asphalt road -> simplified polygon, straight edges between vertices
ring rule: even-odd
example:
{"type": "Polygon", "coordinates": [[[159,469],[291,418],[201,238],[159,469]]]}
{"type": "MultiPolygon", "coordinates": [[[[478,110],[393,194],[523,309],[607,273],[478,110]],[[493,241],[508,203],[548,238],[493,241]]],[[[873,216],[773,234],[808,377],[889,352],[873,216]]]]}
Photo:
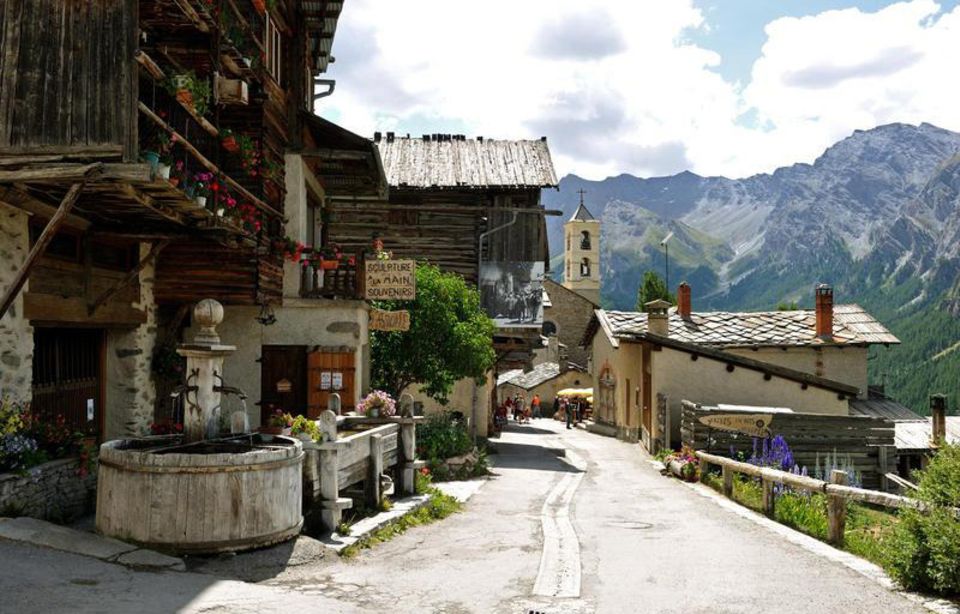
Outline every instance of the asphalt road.
{"type": "Polygon", "coordinates": [[[493,477],[467,505],[465,511],[433,525],[418,527],[347,562],[330,556],[304,557],[300,564],[257,576],[259,585],[197,573],[148,573],[0,540],[0,613],[29,612],[329,612],[470,612],[493,613],[631,612],[724,613],[728,612],[907,613],[925,609],[840,564],[821,558],[657,473],[636,446],[577,430],[568,431],[559,423],[542,419],[529,426],[512,426],[499,442],[493,477]]]}

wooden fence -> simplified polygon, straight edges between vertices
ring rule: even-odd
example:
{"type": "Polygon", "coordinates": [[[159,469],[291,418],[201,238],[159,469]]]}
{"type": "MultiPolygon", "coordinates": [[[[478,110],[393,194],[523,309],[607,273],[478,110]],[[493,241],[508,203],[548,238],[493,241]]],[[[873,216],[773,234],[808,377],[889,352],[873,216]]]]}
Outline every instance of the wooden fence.
{"type": "Polygon", "coordinates": [[[710,453],[752,453],[755,440],[765,437],[783,436],[792,451],[796,464],[813,473],[817,464],[824,468],[828,457],[836,456],[849,461],[851,466],[860,474],[864,488],[887,490],[886,473],[895,472],[896,452],[894,441],[894,423],[888,420],[870,417],[791,413],[766,413],[759,409],[755,412],[707,409],[688,401],[682,401],[681,436],[683,444],[710,453]]]}
{"type": "MultiPolygon", "coordinates": [[[[729,458],[698,451],[696,454],[700,461],[700,479],[707,475],[709,465],[721,466],[723,483],[723,494],[732,498],[734,473],[742,473],[762,480],[764,513],[773,518],[775,507],[774,484],[782,484],[795,489],[824,494],[828,497],[828,541],[839,546],[843,543],[847,500],[894,508],[911,508],[926,512],[930,508],[922,501],[878,491],[847,486],[848,474],[841,470],[833,470],[829,482],[737,461],[729,458]]],[[[672,461],[670,471],[680,476],[680,468],[672,461]]],[[[960,510],[954,509],[954,513],[960,520],[960,510]]]]}

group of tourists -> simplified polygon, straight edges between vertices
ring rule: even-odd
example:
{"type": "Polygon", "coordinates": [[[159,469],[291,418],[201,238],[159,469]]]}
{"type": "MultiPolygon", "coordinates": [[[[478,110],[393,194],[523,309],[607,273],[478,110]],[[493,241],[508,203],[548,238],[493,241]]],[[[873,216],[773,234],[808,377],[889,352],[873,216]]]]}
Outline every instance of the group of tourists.
{"type": "MultiPolygon", "coordinates": [[[[517,424],[529,424],[532,419],[538,419],[543,417],[542,404],[539,394],[534,394],[528,404],[524,393],[517,393],[507,399],[499,405],[495,413],[495,428],[499,431],[505,426],[511,417],[517,424]]],[[[554,398],[552,418],[559,420],[566,420],[567,429],[573,428],[573,424],[582,423],[587,407],[587,400],[579,397],[568,397],[559,395],[554,398]]]]}

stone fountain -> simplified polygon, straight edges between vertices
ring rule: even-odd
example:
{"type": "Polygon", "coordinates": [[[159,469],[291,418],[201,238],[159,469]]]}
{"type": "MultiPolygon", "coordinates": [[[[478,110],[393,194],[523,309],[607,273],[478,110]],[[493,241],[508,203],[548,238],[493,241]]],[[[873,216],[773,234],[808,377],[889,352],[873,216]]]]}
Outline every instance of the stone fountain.
{"type": "Polygon", "coordinates": [[[96,518],[98,533],[173,553],[211,553],[249,549],[284,541],[300,533],[302,525],[302,443],[291,438],[277,437],[267,443],[254,433],[220,435],[221,400],[224,394],[242,394],[238,389],[225,386],[222,372],[224,357],[236,350],[234,346],[222,344],[215,327],[223,321],[223,306],[209,298],[195,305],[192,322],[200,329],[191,343],[181,345],[177,352],[187,359],[187,380],[179,390],[185,401],[183,436],[113,440],[101,445],[96,518]]]}

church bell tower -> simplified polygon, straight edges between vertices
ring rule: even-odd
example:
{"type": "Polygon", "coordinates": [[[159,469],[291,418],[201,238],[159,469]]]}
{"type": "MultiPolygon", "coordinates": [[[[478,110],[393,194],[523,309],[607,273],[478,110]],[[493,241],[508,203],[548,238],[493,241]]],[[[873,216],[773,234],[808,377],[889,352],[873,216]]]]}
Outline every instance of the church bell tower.
{"type": "Polygon", "coordinates": [[[600,223],[586,208],[583,201],[584,191],[579,190],[580,202],[576,212],[564,225],[565,256],[564,265],[563,286],[574,291],[598,305],[600,301],[600,223]]]}

